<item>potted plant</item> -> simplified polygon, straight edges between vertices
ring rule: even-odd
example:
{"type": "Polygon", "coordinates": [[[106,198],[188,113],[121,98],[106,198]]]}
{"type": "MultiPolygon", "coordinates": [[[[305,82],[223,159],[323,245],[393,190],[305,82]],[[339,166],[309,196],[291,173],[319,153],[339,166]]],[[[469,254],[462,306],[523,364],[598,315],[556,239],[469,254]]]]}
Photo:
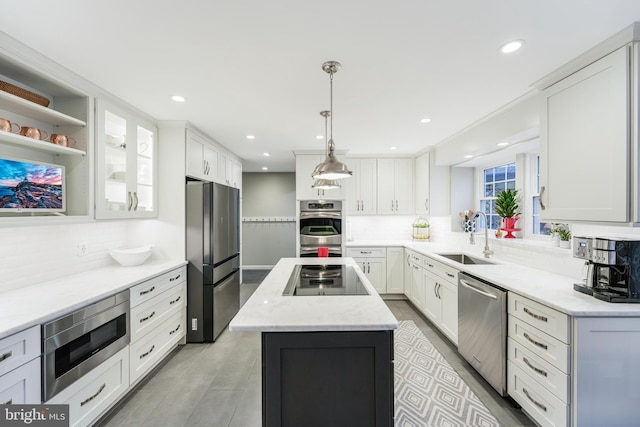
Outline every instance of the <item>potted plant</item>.
{"type": "Polygon", "coordinates": [[[508,232],[505,238],[516,238],[511,232],[515,229],[515,222],[519,219],[520,211],[518,191],[517,189],[508,189],[499,193],[494,203],[496,213],[503,219],[504,229],[508,232]]]}
{"type": "Polygon", "coordinates": [[[563,248],[570,248],[571,232],[568,228],[564,227],[558,229],[558,235],[560,239],[560,247],[563,248]]]}

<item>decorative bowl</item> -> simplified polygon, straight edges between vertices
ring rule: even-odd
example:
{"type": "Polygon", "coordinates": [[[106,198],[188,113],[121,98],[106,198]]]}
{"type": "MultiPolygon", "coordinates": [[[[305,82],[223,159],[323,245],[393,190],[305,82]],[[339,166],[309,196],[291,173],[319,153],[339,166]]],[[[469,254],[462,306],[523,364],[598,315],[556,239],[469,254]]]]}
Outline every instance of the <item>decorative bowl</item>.
{"type": "Polygon", "coordinates": [[[153,245],[147,245],[142,247],[127,249],[113,249],[108,252],[121,266],[129,267],[127,266],[137,266],[143,264],[151,256],[153,245]]]}

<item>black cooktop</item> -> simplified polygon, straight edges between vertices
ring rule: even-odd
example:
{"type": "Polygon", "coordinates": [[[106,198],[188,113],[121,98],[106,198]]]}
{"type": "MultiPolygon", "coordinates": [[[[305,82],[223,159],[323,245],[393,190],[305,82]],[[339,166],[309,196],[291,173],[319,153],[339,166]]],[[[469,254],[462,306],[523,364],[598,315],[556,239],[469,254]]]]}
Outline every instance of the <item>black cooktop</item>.
{"type": "Polygon", "coordinates": [[[312,296],[335,295],[370,295],[361,281],[353,266],[336,264],[301,264],[295,266],[288,282],[284,290],[283,295],[290,296],[312,296]]]}

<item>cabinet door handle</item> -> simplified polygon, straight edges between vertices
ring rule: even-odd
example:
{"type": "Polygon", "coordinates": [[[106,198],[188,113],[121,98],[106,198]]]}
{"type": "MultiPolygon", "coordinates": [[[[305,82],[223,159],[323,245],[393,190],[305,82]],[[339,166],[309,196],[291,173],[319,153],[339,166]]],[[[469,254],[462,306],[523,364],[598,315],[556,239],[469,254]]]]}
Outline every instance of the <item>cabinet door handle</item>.
{"type": "Polygon", "coordinates": [[[391,200],[391,211],[395,210],[394,209],[394,200],[391,200]]]}
{"type": "Polygon", "coordinates": [[[144,323],[143,322],[148,320],[150,319],[156,314],[154,310],[149,316],[145,317],[140,319],[140,323],[144,323]]]}
{"type": "Polygon", "coordinates": [[[524,334],[523,334],[525,338],[533,344],[537,346],[546,350],[548,349],[548,345],[545,344],[534,340],[525,332],[524,334]]]}
{"type": "Polygon", "coordinates": [[[176,327],[177,328],[169,332],[169,335],[173,335],[174,333],[178,332],[178,329],[179,331],[181,325],[180,324],[176,327]]]}
{"type": "Polygon", "coordinates": [[[367,273],[370,273],[370,264],[371,263],[367,262],[368,269],[367,273]]]}
{"type": "Polygon", "coordinates": [[[434,286],[434,294],[436,297],[437,299],[438,295],[437,290],[438,285],[437,281],[434,286]]]}
{"type": "Polygon", "coordinates": [[[527,390],[528,389],[523,388],[523,392],[528,399],[537,406],[541,409],[546,412],[547,410],[546,406],[532,398],[527,390]]]}
{"type": "Polygon", "coordinates": [[[128,201],[127,208],[128,211],[131,211],[131,208],[133,204],[133,200],[131,192],[127,192],[127,197],[128,201]]]}
{"type": "Polygon", "coordinates": [[[9,350],[0,356],[0,362],[1,362],[7,359],[12,356],[12,350],[9,350]]]}
{"type": "Polygon", "coordinates": [[[535,372],[546,377],[548,376],[548,373],[545,371],[532,365],[526,357],[523,357],[523,362],[531,369],[535,372]]]}
{"type": "Polygon", "coordinates": [[[133,197],[135,201],[133,208],[134,211],[138,210],[137,209],[139,200],[138,199],[137,192],[133,192],[133,197]]]}
{"type": "Polygon", "coordinates": [[[547,186],[541,186],[539,196],[539,201],[541,210],[545,210],[546,208],[546,206],[543,201],[543,195],[545,191],[546,187],[547,186]]]}
{"type": "Polygon", "coordinates": [[[430,199],[426,198],[424,203],[425,207],[425,211],[427,212],[429,211],[428,202],[429,200],[430,199]]]}
{"type": "Polygon", "coordinates": [[[525,307],[523,310],[525,313],[537,320],[539,320],[544,322],[548,322],[548,318],[544,316],[536,314],[531,311],[527,308],[525,307]]]}
{"type": "Polygon", "coordinates": [[[181,296],[179,296],[174,300],[170,301],[169,304],[172,305],[178,302],[179,300],[180,302],[181,296]]]}
{"type": "Polygon", "coordinates": [[[408,254],[407,257],[407,263],[410,267],[411,264],[410,263],[410,254],[408,254]]]}
{"type": "Polygon", "coordinates": [[[149,351],[140,355],[139,358],[142,359],[152,353],[152,352],[155,348],[155,344],[154,346],[153,344],[149,351]]]}
{"type": "Polygon", "coordinates": [[[176,275],[178,276],[169,279],[170,282],[172,282],[179,279],[181,276],[181,274],[176,275]]]}
{"type": "Polygon", "coordinates": [[[83,406],[88,403],[94,399],[105,389],[106,385],[104,382],[100,387],[98,391],[93,395],[84,400],[79,404],[82,406],[83,406]]]}
{"type": "Polygon", "coordinates": [[[139,294],[140,296],[153,292],[155,290],[155,286],[152,286],[152,287],[144,291],[140,291],[139,294]]]}

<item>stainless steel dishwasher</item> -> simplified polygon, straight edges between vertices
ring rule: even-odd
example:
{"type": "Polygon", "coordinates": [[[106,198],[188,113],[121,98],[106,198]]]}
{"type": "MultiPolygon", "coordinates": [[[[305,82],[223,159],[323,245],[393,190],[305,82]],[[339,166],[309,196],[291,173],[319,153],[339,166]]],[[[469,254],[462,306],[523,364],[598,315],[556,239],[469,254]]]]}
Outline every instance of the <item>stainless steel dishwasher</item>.
{"type": "Polygon", "coordinates": [[[489,283],[460,272],[459,276],[458,299],[458,351],[485,379],[502,396],[506,396],[506,350],[507,316],[506,312],[507,292],[489,283]]]}

